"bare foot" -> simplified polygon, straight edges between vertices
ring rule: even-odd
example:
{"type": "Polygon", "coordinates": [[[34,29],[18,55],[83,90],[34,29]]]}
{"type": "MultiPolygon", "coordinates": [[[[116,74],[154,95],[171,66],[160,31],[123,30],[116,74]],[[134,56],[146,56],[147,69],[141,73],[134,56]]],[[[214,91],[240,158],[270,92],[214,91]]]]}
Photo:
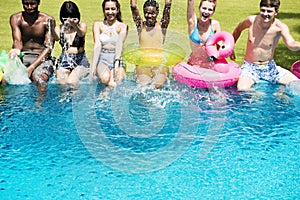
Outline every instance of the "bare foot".
{"type": "Polygon", "coordinates": [[[118,84],[114,81],[110,81],[108,84],[108,86],[115,88],[117,85],[118,84]]]}

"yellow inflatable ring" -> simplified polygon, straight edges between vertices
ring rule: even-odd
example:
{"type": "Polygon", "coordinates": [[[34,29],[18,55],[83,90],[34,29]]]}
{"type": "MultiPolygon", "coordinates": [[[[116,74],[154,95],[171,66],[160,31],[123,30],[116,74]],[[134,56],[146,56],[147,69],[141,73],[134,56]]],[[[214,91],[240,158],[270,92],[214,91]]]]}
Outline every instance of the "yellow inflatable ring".
{"type": "Polygon", "coordinates": [[[186,53],[184,49],[183,49],[179,46],[175,44],[170,44],[164,47],[164,49],[142,49],[137,46],[139,45],[133,44],[129,44],[124,48],[123,55],[123,59],[126,63],[133,64],[137,66],[159,66],[163,65],[165,66],[172,67],[179,63],[179,62],[183,61],[186,56],[186,53]]]}
{"type": "Polygon", "coordinates": [[[0,83],[2,81],[3,73],[1,69],[0,72],[0,83]]]}

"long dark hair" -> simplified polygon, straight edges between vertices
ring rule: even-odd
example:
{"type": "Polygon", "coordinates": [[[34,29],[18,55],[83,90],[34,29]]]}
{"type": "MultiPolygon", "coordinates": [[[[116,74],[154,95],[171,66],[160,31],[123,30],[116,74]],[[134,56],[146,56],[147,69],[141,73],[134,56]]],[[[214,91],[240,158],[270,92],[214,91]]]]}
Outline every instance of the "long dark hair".
{"type": "Polygon", "coordinates": [[[74,18],[78,18],[79,22],[80,20],[80,14],[78,6],[73,2],[71,1],[65,1],[62,5],[60,11],[60,20],[63,24],[63,19],[61,18],[68,18],[66,17],[74,18]]]}
{"type": "MultiPolygon", "coordinates": [[[[104,0],[102,4],[103,14],[105,11],[105,6],[106,2],[115,2],[116,4],[117,10],[118,8],[118,12],[116,16],[116,17],[118,21],[122,22],[122,18],[121,14],[120,3],[119,4],[118,0],[104,0]]],[[[106,16],[104,16],[104,20],[106,20],[106,16]]]]}

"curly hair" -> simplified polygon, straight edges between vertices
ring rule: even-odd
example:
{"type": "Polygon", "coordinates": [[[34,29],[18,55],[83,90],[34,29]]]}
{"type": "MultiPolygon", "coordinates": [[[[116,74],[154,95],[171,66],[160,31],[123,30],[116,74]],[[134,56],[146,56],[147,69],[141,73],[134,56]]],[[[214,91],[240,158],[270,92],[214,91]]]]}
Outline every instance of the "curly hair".
{"type": "Polygon", "coordinates": [[[159,10],[159,4],[154,0],[148,0],[144,3],[143,7],[145,10],[145,8],[150,6],[155,7],[158,12],[159,10]]]}

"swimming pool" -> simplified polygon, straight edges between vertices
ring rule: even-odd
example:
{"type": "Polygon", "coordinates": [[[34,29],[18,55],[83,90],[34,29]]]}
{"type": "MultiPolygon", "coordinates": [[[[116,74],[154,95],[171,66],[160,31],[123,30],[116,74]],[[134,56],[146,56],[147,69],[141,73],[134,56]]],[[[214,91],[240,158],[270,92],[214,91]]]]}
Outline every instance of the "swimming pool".
{"type": "Polygon", "coordinates": [[[205,90],[195,89],[181,85],[172,80],[161,90],[153,90],[149,88],[139,88],[129,79],[116,89],[107,93],[103,87],[94,83],[83,84],[77,89],[68,89],[60,87],[54,83],[50,83],[46,95],[41,97],[33,84],[20,86],[1,87],[1,93],[0,178],[0,199],[7,199],[297,199],[300,194],[300,140],[299,135],[300,119],[300,97],[286,92],[287,98],[281,98],[275,95],[279,85],[263,84],[255,86],[262,94],[256,98],[253,94],[237,92],[235,87],[224,90],[205,90]]]}

